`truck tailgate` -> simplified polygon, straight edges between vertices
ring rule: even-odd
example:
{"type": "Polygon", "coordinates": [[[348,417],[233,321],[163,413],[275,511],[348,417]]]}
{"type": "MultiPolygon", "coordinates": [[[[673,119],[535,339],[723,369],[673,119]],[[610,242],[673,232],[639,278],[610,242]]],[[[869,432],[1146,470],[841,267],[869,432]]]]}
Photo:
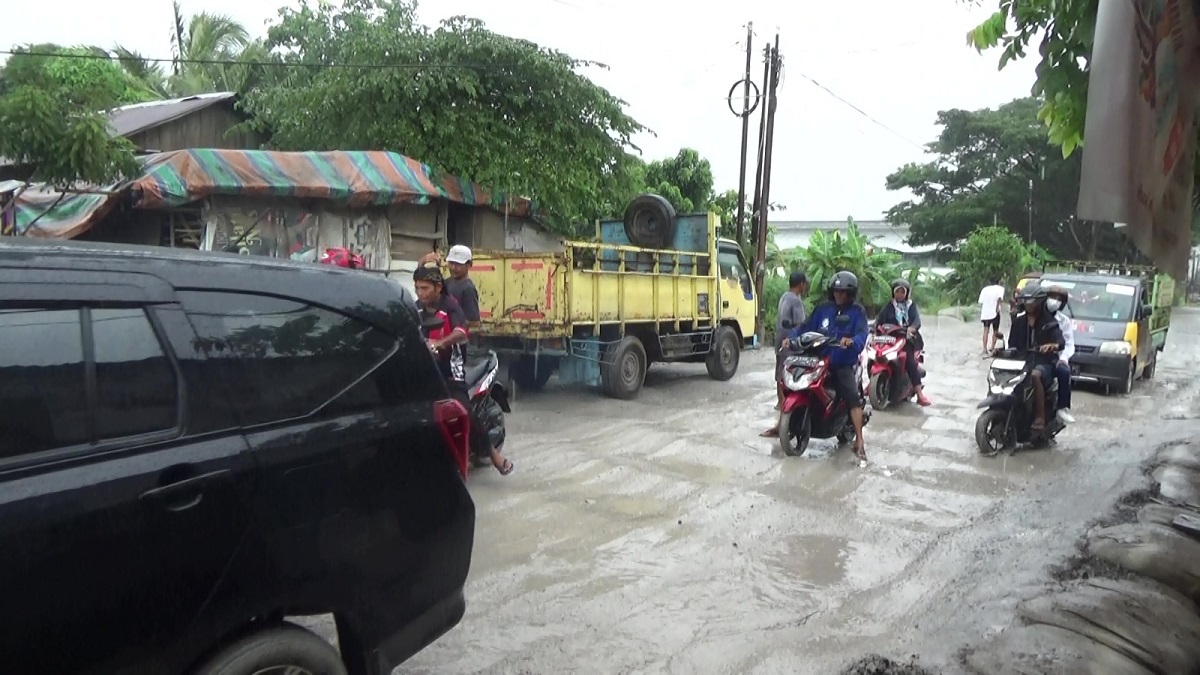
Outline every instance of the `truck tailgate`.
{"type": "Polygon", "coordinates": [[[570,332],[564,298],[566,265],[564,255],[555,253],[510,253],[477,253],[470,272],[479,294],[482,332],[487,335],[507,335],[533,337],[568,336],[570,332]]]}

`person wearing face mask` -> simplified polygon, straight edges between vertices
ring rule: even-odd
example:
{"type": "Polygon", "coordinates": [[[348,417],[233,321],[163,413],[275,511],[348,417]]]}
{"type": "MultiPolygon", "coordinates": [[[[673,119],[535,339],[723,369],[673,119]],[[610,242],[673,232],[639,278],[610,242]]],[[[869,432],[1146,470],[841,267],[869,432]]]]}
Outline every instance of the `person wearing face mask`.
{"type": "Polygon", "coordinates": [[[1071,404],[1071,374],[1069,362],[1074,353],[1075,349],[1073,338],[1073,323],[1064,311],[1069,299],[1068,292],[1060,286],[1050,286],[1047,292],[1047,297],[1045,305],[1046,310],[1053,315],[1061,329],[1064,339],[1065,345],[1059,356],[1055,371],[1058,382],[1057,416],[1065,425],[1075,422],[1069,411],[1071,404]]]}

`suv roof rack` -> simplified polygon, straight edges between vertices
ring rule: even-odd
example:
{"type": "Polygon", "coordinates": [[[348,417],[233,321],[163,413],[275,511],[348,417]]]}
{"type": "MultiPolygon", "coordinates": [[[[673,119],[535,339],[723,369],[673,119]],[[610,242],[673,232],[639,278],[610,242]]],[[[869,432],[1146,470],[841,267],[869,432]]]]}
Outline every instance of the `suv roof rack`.
{"type": "Polygon", "coordinates": [[[1044,261],[1042,267],[1043,272],[1094,274],[1107,274],[1119,276],[1129,276],[1152,277],[1158,274],[1158,269],[1154,266],[1104,262],[1070,261],[1056,261],[1044,261]]]}

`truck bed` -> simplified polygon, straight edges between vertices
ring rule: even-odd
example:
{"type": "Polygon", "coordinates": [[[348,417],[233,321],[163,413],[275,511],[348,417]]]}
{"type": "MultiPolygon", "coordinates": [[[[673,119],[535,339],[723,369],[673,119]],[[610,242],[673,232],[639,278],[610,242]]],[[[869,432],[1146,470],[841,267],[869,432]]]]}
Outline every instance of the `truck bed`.
{"type": "Polygon", "coordinates": [[[480,296],[481,334],[536,338],[572,337],[576,327],[589,327],[598,332],[601,325],[639,322],[711,324],[713,316],[709,301],[717,296],[716,279],[708,273],[707,254],[681,251],[648,251],[634,247],[569,241],[563,253],[489,253],[476,255],[471,273],[480,296]]]}
{"type": "MultiPolygon", "coordinates": [[[[693,250],[650,250],[615,242],[565,242],[563,252],[477,252],[470,272],[480,296],[481,330],[482,335],[533,338],[570,338],[585,330],[598,333],[603,325],[649,322],[674,324],[674,328],[711,326],[718,293],[717,280],[711,260],[715,250],[716,216],[680,217],[675,243],[693,250]]],[[[606,240],[623,239],[623,232],[611,224],[601,223],[600,236],[606,240]]]]}

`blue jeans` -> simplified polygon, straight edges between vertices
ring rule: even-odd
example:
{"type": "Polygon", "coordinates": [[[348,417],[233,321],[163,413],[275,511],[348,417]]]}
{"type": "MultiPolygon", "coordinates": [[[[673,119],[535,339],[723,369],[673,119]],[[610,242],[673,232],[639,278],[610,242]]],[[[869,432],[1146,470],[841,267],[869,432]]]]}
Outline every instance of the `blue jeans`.
{"type": "Polygon", "coordinates": [[[1069,409],[1071,406],[1071,372],[1069,366],[1060,362],[1056,365],[1055,372],[1058,382],[1058,392],[1057,409],[1069,409]]]}

